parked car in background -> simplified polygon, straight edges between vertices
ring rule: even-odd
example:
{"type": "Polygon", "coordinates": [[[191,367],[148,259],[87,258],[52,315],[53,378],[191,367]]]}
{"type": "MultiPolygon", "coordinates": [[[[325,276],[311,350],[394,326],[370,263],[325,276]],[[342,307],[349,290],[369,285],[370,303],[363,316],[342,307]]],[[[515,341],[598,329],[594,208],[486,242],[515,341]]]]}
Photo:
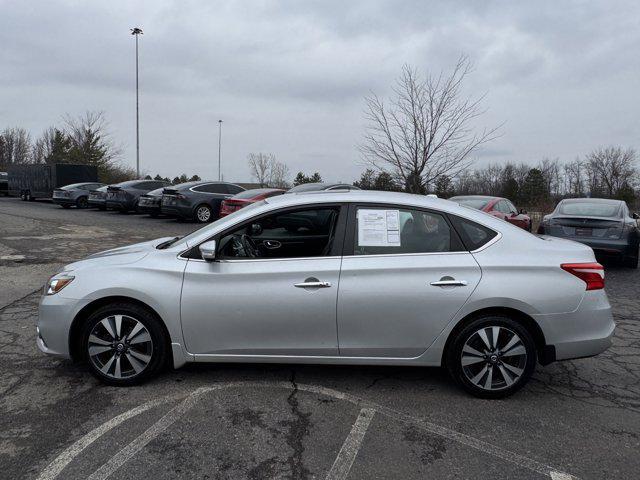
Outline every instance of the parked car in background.
{"type": "Polygon", "coordinates": [[[101,210],[106,210],[106,194],[108,186],[105,185],[89,192],[88,200],[88,204],[89,208],[97,208],[101,210]]]}
{"type": "Polygon", "coordinates": [[[306,183],[295,186],[285,192],[288,193],[295,193],[316,191],[339,190],[360,190],[360,188],[355,186],[351,184],[337,183],[306,183]]]}
{"type": "Polygon", "coordinates": [[[0,195],[8,196],[9,195],[8,190],[8,173],[6,172],[0,172],[0,195]]]}
{"type": "Polygon", "coordinates": [[[55,189],[68,185],[81,182],[98,182],[96,166],[69,164],[24,164],[10,166],[8,171],[9,177],[9,194],[20,197],[23,201],[30,201],[40,198],[52,198],[55,189]]]}
{"type": "Polygon", "coordinates": [[[108,186],[106,194],[106,209],[114,209],[124,213],[137,209],[139,197],[153,190],[167,186],[169,183],[165,181],[149,180],[131,180],[108,186]]]}
{"type": "Polygon", "coordinates": [[[591,249],[578,243],[531,235],[489,215],[446,201],[425,196],[377,192],[336,192],[323,195],[280,195],[256,203],[182,238],[163,238],[103,252],[67,266],[47,282],[40,304],[36,345],[46,353],[85,361],[93,375],[107,384],[124,386],[142,382],[169,365],[178,368],[188,362],[276,362],[366,365],[446,366],[453,380],[473,395],[494,399],[512,394],[526,384],[538,364],[599,354],[610,346],[615,326],[604,286],[604,271],[591,249]]]}
{"type": "Polygon", "coordinates": [[[513,224],[530,232],[532,228],[532,224],[531,219],[524,210],[518,210],[510,200],[500,197],[473,195],[467,196],[458,196],[449,198],[449,200],[465,206],[477,209],[513,224]]]}
{"type": "Polygon", "coordinates": [[[222,201],[245,190],[237,185],[225,182],[195,181],[167,187],[164,190],[161,203],[161,213],[181,219],[191,219],[201,223],[207,223],[219,218],[222,201]]]}
{"type": "Polygon", "coordinates": [[[88,198],[91,191],[104,186],[102,183],[76,183],[53,190],[52,202],[65,208],[69,208],[73,206],[81,209],[88,208],[89,206],[88,198]]]}
{"type": "Polygon", "coordinates": [[[142,213],[148,214],[153,217],[158,217],[161,213],[161,201],[163,192],[165,187],[161,187],[140,196],[138,201],[138,205],[137,212],[142,213]]]}
{"type": "Polygon", "coordinates": [[[220,211],[220,217],[225,216],[246,206],[261,200],[271,197],[283,194],[286,191],[282,189],[266,188],[261,188],[259,189],[254,189],[241,192],[230,198],[223,200],[220,211]]]}
{"type": "Polygon", "coordinates": [[[625,201],[618,200],[590,198],[580,199],[567,199],[560,201],[552,213],[543,217],[537,233],[574,240],[590,246],[598,255],[617,257],[629,268],[638,268],[640,237],[640,230],[638,224],[639,214],[631,213],[625,201]]]}

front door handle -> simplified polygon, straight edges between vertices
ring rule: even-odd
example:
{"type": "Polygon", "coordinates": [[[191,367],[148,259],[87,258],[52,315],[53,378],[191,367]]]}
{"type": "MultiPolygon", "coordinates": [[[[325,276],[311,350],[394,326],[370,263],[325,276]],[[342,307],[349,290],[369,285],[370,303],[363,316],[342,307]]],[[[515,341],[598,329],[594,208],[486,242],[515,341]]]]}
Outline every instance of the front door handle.
{"type": "Polygon", "coordinates": [[[282,244],[279,241],[275,240],[266,240],[261,243],[268,249],[275,249],[280,248],[282,244]]]}
{"type": "Polygon", "coordinates": [[[430,283],[431,286],[467,286],[468,282],[464,280],[456,280],[452,279],[450,280],[445,280],[435,281],[430,283]]]}
{"type": "Polygon", "coordinates": [[[306,282],[298,283],[294,284],[295,287],[300,288],[326,288],[331,287],[331,283],[329,282],[315,281],[304,281],[306,282]]]}

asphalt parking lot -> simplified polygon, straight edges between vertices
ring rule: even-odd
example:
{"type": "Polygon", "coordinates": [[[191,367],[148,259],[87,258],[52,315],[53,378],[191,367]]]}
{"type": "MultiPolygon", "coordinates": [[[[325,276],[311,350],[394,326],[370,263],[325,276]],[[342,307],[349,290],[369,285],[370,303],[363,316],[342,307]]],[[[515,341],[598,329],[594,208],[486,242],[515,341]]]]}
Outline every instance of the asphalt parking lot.
{"type": "Polygon", "coordinates": [[[158,237],[184,234],[198,227],[194,224],[112,212],[64,210],[46,202],[27,203],[0,197],[0,303],[0,477],[38,479],[71,478],[235,478],[355,479],[420,478],[638,478],[640,463],[640,272],[606,264],[607,288],[617,324],[613,348],[598,357],[540,366],[529,385],[508,400],[491,401],[475,399],[458,390],[440,369],[277,365],[228,365],[192,366],[166,373],[143,386],[124,389],[102,386],[80,366],[41,355],[34,344],[38,297],[43,282],[62,265],[101,250],[158,237]]]}

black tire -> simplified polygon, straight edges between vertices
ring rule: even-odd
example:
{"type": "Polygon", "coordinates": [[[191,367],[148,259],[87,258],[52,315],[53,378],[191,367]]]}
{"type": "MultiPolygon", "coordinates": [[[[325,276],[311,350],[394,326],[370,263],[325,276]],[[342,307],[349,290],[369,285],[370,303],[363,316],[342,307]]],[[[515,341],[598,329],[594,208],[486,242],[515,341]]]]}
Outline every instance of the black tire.
{"type": "Polygon", "coordinates": [[[86,196],[80,196],[76,201],[76,207],[80,209],[85,209],[89,207],[88,201],[88,197],[86,196]]]}
{"type": "MultiPolygon", "coordinates": [[[[523,325],[507,316],[497,315],[486,315],[473,319],[452,338],[447,350],[445,360],[447,369],[454,380],[467,392],[479,398],[494,399],[507,397],[515,393],[527,383],[534,371],[537,361],[537,354],[534,340],[528,331],[523,325]],[[500,327],[498,345],[506,346],[515,333],[521,340],[508,350],[524,348],[526,356],[518,355],[511,355],[501,358],[500,354],[495,355],[483,345],[483,353],[490,353],[483,356],[482,360],[476,361],[477,355],[467,354],[465,358],[475,363],[463,366],[463,349],[468,342],[481,341],[481,337],[476,335],[481,330],[489,327],[500,327]],[[488,370],[479,378],[477,383],[491,384],[488,389],[473,383],[469,377],[476,374],[477,379],[484,367],[488,370]],[[522,371],[517,378],[511,375],[511,371],[505,365],[522,371]],[[505,379],[503,372],[510,378],[505,379]],[[488,377],[491,369],[492,378],[488,377]],[[492,377],[495,371],[497,376],[492,377]]],[[[489,337],[489,342],[493,344],[493,339],[489,337]]]]}
{"type": "Polygon", "coordinates": [[[25,200],[28,201],[34,201],[34,199],[31,195],[30,191],[28,190],[24,192],[25,198],[25,200]]]}
{"type": "Polygon", "coordinates": [[[24,191],[20,191],[20,195],[19,196],[22,201],[26,201],[25,191],[24,193],[24,191]]]}
{"type": "Polygon", "coordinates": [[[213,219],[213,210],[209,205],[205,204],[200,204],[194,209],[194,213],[193,217],[197,223],[210,223],[213,219]]]}
{"type": "MultiPolygon", "coordinates": [[[[123,302],[117,302],[100,308],[90,315],[83,327],[80,339],[80,350],[89,367],[90,373],[105,384],[116,386],[129,386],[139,384],[156,375],[166,365],[168,340],[160,322],[154,314],[145,308],[134,304],[123,302]],[[151,358],[143,369],[139,372],[122,378],[115,378],[112,368],[107,369],[107,375],[95,364],[100,360],[93,360],[89,354],[89,338],[94,329],[103,320],[115,315],[122,315],[141,323],[147,331],[151,339],[151,345],[146,344],[147,352],[151,358]]],[[[123,358],[120,363],[125,366],[129,365],[129,370],[133,370],[133,364],[123,358]]],[[[115,353],[116,348],[104,353],[105,358],[115,353]]],[[[121,333],[123,337],[126,335],[124,319],[121,333]]],[[[127,355],[128,351],[124,350],[123,354],[118,354],[119,357],[127,355]]],[[[123,338],[117,343],[125,343],[123,338]]]]}
{"type": "Polygon", "coordinates": [[[637,269],[639,264],[639,258],[638,256],[632,257],[634,256],[628,256],[630,257],[626,257],[623,259],[623,263],[625,267],[633,269],[637,269]]]}

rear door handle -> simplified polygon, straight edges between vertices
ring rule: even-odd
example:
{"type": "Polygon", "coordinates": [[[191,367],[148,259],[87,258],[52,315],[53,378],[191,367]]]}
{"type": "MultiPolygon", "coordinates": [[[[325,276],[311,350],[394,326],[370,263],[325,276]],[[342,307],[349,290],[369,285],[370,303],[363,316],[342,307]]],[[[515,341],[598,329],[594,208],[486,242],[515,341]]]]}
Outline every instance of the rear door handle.
{"type": "Polygon", "coordinates": [[[281,242],[274,240],[266,240],[261,243],[268,249],[276,249],[281,247],[281,242]]]}
{"type": "Polygon", "coordinates": [[[468,282],[464,280],[441,280],[439,281],[435,281],[430,283],[431,286],[467,286],[468,282]]]}
{"type": "Polygon", "coordinates": [[[326,288],[331,287],[331,283],[329,282],[315,281],[309,281],[307,282],[297,283],[293,285],[298,288],[326,288]]]}

